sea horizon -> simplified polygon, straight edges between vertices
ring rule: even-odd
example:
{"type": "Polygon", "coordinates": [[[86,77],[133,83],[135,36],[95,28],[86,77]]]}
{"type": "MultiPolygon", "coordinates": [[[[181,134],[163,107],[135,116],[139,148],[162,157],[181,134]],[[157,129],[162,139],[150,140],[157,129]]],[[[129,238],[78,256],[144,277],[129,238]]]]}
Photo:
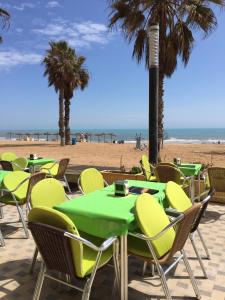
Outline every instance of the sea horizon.
{"type": "MultiPolygon", "coordinates": [[[[208,144],[218,143],[225,144],[225,128],[166,128],[164,134],[164,143],[187,144],[208,144]]],[[[142,142],[148,142],[148,129],[143,128],[123,129],[113,129],[95,128],[97,129],[89,128],[78,128],[76,129],[71,129],[71,133],[85,133],[98,134],[102,133],[109,134],[114,133],[116,136],[112,139],[117,141],[122,140],[129,143],[135,142],[135,137],[141,135],[142,142]]],[[[23,133],[25,135],[31,135],[36,133],[36,136],[34,136],[34,140],[46,140],[46,135],[43,134],[48,132],[53,134],[57,134],[58,130],[56,129],[17,129],[13,130],[12,129],[8,130],[0,130],[0,140],[10,140],[10,132],[11,134],[11,139],[14,140],[19,139],[19,133],[23,133]],[[37,133],[41,133],[38,138],[37,133]]],[[[112,140],[110,136],[106,137],[106,141],[112,140]]],[[[97,137],[93,136],[92,141],[97,141],[97,137]]],[[[55,139],[54,136],[50,136],[49,140],[55,139]]]]}

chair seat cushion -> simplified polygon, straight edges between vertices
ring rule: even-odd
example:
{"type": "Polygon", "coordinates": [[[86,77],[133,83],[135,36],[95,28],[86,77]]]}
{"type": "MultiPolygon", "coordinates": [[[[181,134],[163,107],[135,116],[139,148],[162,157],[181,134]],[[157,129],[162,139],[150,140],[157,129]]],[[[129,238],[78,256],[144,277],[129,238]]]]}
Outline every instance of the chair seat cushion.
{"type": "MultiPolygon", "coordinates": [[[[2,203],[8,205],[16,205],[16,203],[13,199],[11,194],[8,193],[4,195],[5,196],[0,197],[0,203],[2,203]]],[[[20,205],[24,204],[26,199],[27,198],[18,199],[17,197],[16,199],[20,205]]]]}
{"type": "Polygon", "coordinates": [[[129,252],[136,255],[148,258],[152,258],[152,256],[149,249],[147,244],[146,241],[140,239],[129,235],[128,238],[128,252],[129,252]]]}
{"type": "MultiPolygon", "coordinates": [[[[90,274],[91,274],[92,271],[96,261],[97,252],[85,245],[83,245],[83,253],[82,268],[82,272],[81,277],[84,277],[90,274]]],[[[83,232],[80,232],[80,236],[81,236],[91,242],[97,246],[100,246],[104,241],[104,239],[98,238],[83,232]]],[[[112,246],[107,249],[107,250],[103,252],[100,260],[99,267],[100,267],[106,264],[112,257],[112,246]]]]}

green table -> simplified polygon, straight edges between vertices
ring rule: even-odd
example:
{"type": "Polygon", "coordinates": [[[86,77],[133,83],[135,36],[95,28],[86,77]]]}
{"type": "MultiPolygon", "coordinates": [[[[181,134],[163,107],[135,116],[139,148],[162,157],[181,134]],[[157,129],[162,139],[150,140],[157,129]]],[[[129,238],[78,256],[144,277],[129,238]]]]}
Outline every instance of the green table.
{"type": "Polygon", "coordinates": [[[0,187],[1,185],[3,180],[5,176],[11,172],[11,171],[0,170],[0,187]]]}
{"type": "MultiPolygon", "coordinates": [[[[125,197],[119,197],[114,195],[114,185],[110,185],[104,189],[79,197],[56,206],[54,208],[62,212],[71,218],[75,224],[79,231],[83,231],[95,236],[105,238],[112,236],[120,236],[120,258],[121,296],[121,300],[128,300],[128,290],[127,286],[128,280],[127,246],[127,234],[129,230],[135,230],[138,226],[136,220],[135,221],[134,208],[135,202],[138,196],[131,194],[125,197]]],[[[159,190],[159,192],[153,196],[164,206],[165,193],[164,192],[166,185],[163,183],[129,180],[129,186],[135,186],[159,190]]]]}
{"type": "MultiPolygon", "coordinates": [[[[64,213],[72,219],[79,231],[83,231],[95,236],[106,238],[116,235],[119,236],[127,234],[129,230],[134,230],[137,226],[134,214],[134,205],[138,195],[130,194],[125,197],[114,196],[114,185],[107,186],[108,187],[63,203],[54,207],[56,209],[64,213]]],[[[156,189],[160,191],[153,196],[163,205],[165,197],[164,191],[165,189],[165,184],[161,183],[150,182],[129,180],[129,186],[136,186],[146,188],[156,189]]]]}
{"type": "Polygon", "coordinates": [[[178,166],[178,167],[182,172],[185,176],[197,176],[199,173],[202,167],[202,164],[193,164],[183,163],[179,165],[178,166]]]}
{"type": "Polygon", "coordinates": [[[32,159],[34,160],[28,159],[28,167],[30,168],[30,172],[33,173],[35,171],[35,167],[37,166],[41,166],[46,164],[48,163],[55,162],[55,160],[50,158],[40,158],[36,159],[32,159]]]}

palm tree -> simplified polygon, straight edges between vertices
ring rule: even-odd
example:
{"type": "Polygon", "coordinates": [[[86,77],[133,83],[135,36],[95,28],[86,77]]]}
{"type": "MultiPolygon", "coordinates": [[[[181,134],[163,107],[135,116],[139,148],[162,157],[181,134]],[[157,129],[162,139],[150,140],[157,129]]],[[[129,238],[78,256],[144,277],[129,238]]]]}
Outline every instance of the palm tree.
{"type": "MultiPolygon", "coordinates": [[[[9,22],[10,16],[9,11],[8,13],[5,9],[1,8],[0,9],[0,17],[2,24],[2,29],[3,29],[7,26],[9,26],[9,22]]],[[[2,42],[2,38],[0,35],[0,43],[2,42]]]]}
{"type": "Polygon", "coordinates": [[[65,146],[64,121],[64,96],[65,92],[64,83],[67,75],[65,63],[66,59],[64,43],[62,42],[51,42],[49,43],[50,47],[51,48],[47,50],[47,54],[43,60],[43,64],[45,65],[45,69],[44,76],[48,76],[48,85],[50,86],[54,86],[56,92],[59,93],[59,119],[58,123],[59,127],[59,133],[61,141],[61,146],[65,146]]]}
{"type": "Polygon", "coordinates": [[[71,140],[70,137],[70,129],[69,125],[70,117],[70,109],[71,99],[73,98],[74,90],[78,89],[79,87],[82,91],[86,87],[87,87],[89,79],[89,74],[86,68],[82,67],[86,59],[84,56],[77,56],[75,50],[68,47],[67,52],[68,50],[68,57],[70,57],[70,63],[67,69],[67,75],[68,73],[67,81],[65,84],[65,103],[64,101],[65,107],[65,141],[66,145],[69,145],[71,140]]]}
{"type": "Polygon", "coordinates": [[[137,60],[139,64],[144,57],[147,69],[149,66],[149,55],[148,30],[151,25],[159,24],[159,38],[160,42],[159,63],[159,100],[158,135],[160,141],[163,137],[163,112],[164,80],[165,76],[170,77],[176,69],[179,56],[186,67],[195,41],[193,31],[202,31],[205,37],[214,30],[217,24],[216,17],[210,5],[220,6],[224,6],[224,0],[166,0],[162,1],[156,0],[110,0],[111,11],[109,25],[110,28],[114,28],[119,23],[126,40],[129,42],[134,41],[133,55],[137,60]]]}
{"type": "Polygon", "coordinates": [[[50,42],[50,48],[47,52],[47,54],[43,61],[45,65],[45,69],[44,76],[48,76],[49,86],[54,86],[57,93],[59,92],[59,134],[61,138],[61,145],[64,146],[65,144],[65,136],[66,138],[66,144],[70,144],[70,130],[69,126],[70,114],[70,102],[73,96],[74,90],[79,87],[83,89],[86,87],[89,79],[89,75],[86,69],[82,68],[82,65],[86,59],[82,56],[77,56],[74,49],[69,47],[66,41],[60,41],[58,42],[50,42]]]}

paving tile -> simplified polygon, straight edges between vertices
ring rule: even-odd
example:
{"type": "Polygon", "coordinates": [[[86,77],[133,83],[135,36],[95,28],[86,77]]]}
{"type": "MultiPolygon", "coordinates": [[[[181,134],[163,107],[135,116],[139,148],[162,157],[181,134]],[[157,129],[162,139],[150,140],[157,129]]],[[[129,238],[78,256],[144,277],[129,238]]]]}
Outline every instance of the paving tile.
{"type": "MultiPolygon", "coordinates": [[[[14,207],[4,207],[4,219],[0,219],[0,226],[5,239],[6,247],[0,247],[0,300],[31,300],[37,279],[38,272],[40,265],[40,257],[35,268],[34,274],[29,274],[29,269],[35,246],[32,237],[25,239],[23,230],[20,223],[18,223],[18,213],[14,207]]],[[[202,271],[196,258],[190,242],[188,241],[185,247],[192,270],[197,279],[197,283],[202,295],[202,300],[225,300],[225,237],[224,233],[225,225],[225,206],[214,204],[210,204],[205,217],[200,227],[206,243],[210,250],[211,260],[203,259],[208,275],[209,279],[203,279],[202,271]]],[[[133,257],[129,257],[129,300],[154,300],[165,299],[159,278],[149,278],[150,268],[145,277],[141,276],[143,262],[133,257]]],[[[177,300],[185,300],[194,299],[194,292],[184,265],[182,262],[176,269],[173,278],[169,278],[168,283],[172,296],[177,300]]],[[[118,294],[112,295],[113,288],[114,274],[111,268],[106,267],[98,271],[94,282],[91,296],[91,300],[119,299],[118,294]]],[[[48,279],[44,282],[40,300],[76,300],[81,299],[81,292],[70,289],[48,279]]],[[[196,245],[203,257],[206,257],[198,236],[196,234],[196,245]]]]}

